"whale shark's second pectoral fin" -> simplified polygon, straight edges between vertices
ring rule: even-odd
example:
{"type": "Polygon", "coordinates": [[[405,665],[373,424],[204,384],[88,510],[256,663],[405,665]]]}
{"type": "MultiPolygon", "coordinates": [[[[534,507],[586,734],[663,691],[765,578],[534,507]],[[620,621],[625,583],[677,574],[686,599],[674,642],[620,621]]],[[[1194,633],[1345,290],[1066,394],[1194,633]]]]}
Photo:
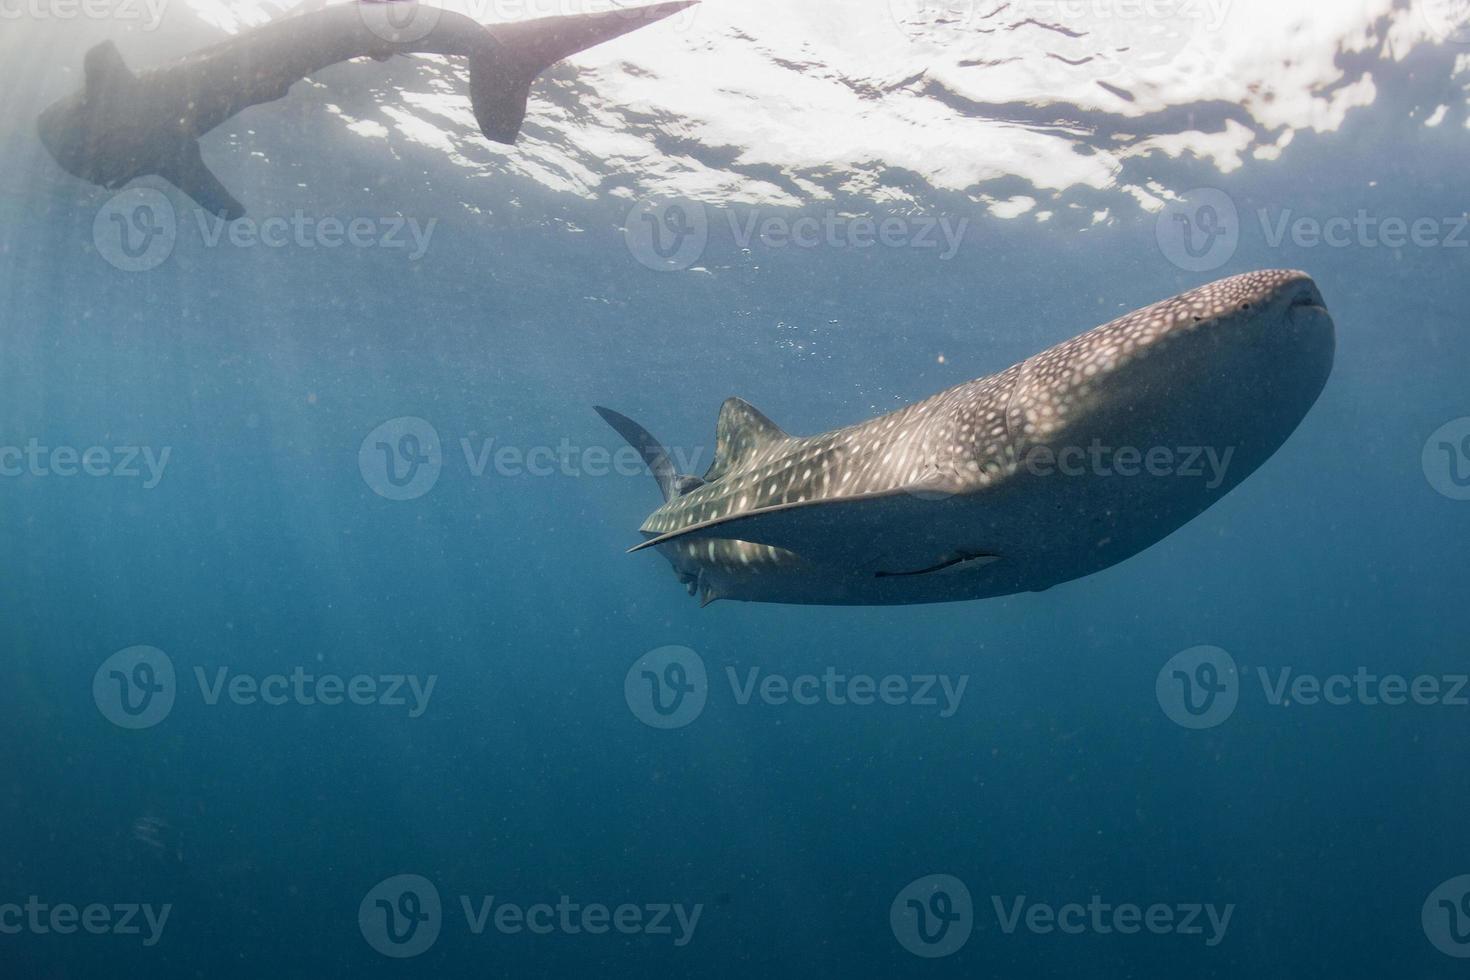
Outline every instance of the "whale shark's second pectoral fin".
{"type": "Polygon", "coordinates": [[[190,197],[207,212],[220,217],[227,221],[232,221],[245,216],[245,208],[223,185],[203,161],[198,141],[190,141],[181,151],[175,160],[158,171],[159,175],[168,180],[190,197]]]}

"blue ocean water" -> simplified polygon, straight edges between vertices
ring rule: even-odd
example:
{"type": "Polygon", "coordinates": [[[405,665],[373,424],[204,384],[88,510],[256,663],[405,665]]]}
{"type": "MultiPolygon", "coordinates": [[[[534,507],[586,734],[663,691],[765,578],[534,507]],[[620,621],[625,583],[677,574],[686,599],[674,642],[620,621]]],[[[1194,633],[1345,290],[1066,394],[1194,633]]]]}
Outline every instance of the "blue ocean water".
{"type": "Polygon", "coordinates": [[[166,259],[134,272],[107,237],[109,193],[61,174],[33,137],[34,115],[69,89],[92,34],[19,21],[8,45],[0,168],[0,442],[20,471],[0,478],[0,597],[8,680],[0,689],[7,761],[0,789],[0,976],[15,978],[441,976],[1453,977],[1468,952],[1465,742],[1466,602],[1470,414],[1463,50],[1446,43],[1342,51],[1373,77],[1375,97],[1330,127],[1300,129],[1280,156],[1224,169],[1189,153],[1130,162],[1161,188],[1223,192],[1239,239],[1219,266],[1192,272],[1160,247],[1160,213],[1116,204],[1100,222],[1016,221],[898,166],[885,177],[910,200],[860,193],[783,205],[670,194],[708,230],[697,260],[671,272],[649,268],[630,208],[646,191],[614,160],[598,193],[571,194],[519,173],[469,174],[418,143],[361,141],[324,125],[316,90],[256,111],[208,150],[254,215],[434,224],[421,258],[400,247],[212,245],[185,198],[152,182],[177,211],[166,259]],[[1299,267],[1317,280],[1337,322],[1337,366],[1320,400],[1281,452],[1219,505],[1120,567],[1040,593],[935,607],[835,608],[717,602],[701,610],[657,556],[623,554],[660,498],[652,478],[604,465],[623,445],[591,409],[614,406],[705,467],[721,401],[738,393],[796,434],[848,425],[1004,367],[1115,316],[1230,273],[1299,267]],[[965,684],[956,704],[859,704],[741,696],[755,676],[841,675],[965,684]],[[1203,645],[1229,653],[1234,713],[1207,728],[1177,724],[1156,684],[1173,656],[1203,645]],[[660,728],[637,698],[642,657],[673,645],[704,668],[703,708],[681,728],[660,728]],[[902,217],[905,247],[740,242],[745,222],[828,217],[902,217]],[[1281,216],[1354,219],[1363,211],[1379,226],[1341,246],[1270,232],[1281,216]],[[1270,693],[1286,677],[1374,676],[1335,705],[1270,693]],[[375,466],[382,441],[400,465],[434,441],[432,486],[397,484],[375,466]],[[1437,703],[1382,704],[1384,676],[1436,679],[1437,703]],[[1434,244],[1383,245],[1384,219],[1432,219],[1434,244]],[[930,218],[966,230],[951,258],[909,234],[930,218]]]}

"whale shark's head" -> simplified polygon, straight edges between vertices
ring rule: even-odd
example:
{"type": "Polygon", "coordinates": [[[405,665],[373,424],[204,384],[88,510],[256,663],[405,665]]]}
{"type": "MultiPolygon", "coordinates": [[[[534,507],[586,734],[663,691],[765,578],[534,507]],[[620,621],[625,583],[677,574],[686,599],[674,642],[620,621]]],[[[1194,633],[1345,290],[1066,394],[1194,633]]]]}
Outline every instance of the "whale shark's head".
{"type": "Polygon", "coordinates": [[[1188,519],[1243,480],[1279,448],[1307,414],[1328,380],[1334,357],[1335,327],[1317,285],[1303,272],[1271,269],[1224,279],[1129,314],[1031,358],[1022,365],[1006,410],[1006,428],[1023,470],[1038,459],[1059,470],[1070,454],[1074,467],[1124,473],[1124,462],[1138,479],[1053,480],[1058,510],[1087,510],[1090,520],[1113,512],[1139,528],[1147,517],[1188,519]],[[1217,473],[1183,470],[1189,459],[1212,460],[1217,473]]]}
{"type": "Polygon", "coordinates": [[[1317,286],[1306,273],[1272,269],[1224,279],[1145,308],[1083,334],[1026,361],[1008,402],[1007,425],[1017,452],[1044,445],[1057,449],[1081,440],[1147,449],[1150,438],[1176,447],[1191,439],[1231,444],[1260,430],[1293,429],[1325,385],[1334,357],[1334,326],[1317,286]]]}

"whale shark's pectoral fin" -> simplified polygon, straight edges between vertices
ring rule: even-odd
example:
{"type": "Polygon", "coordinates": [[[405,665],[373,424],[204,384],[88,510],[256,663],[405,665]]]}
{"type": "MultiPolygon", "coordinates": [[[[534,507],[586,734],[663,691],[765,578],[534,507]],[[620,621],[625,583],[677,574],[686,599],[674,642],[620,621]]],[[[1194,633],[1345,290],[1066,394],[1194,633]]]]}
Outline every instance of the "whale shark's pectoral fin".
{"type": "Polygon", "coordinates": [[[232,221],[245,216],[245,209],[209,169],[203,160],[198,142],[192,140],[173,162],[158,171],[159,175],[171,182],[191,198],[207,212],[221,217],[226,221],[232,221]]]}
{"type": "Polygon", "coordinates": [[[119,88],[134,83],[135,77],[124,61],[115,44],[109,40],[98,44],[89,49],[84,58],[84,82],[87,95],[92,97],[116,92],[119,88]]]}
{"type": "Polygon", "coordinates": [[[991,550],[971,541],[953,541],[954,523],[945,512],[951,498],[937,498],[921,488],[914,490],[892,490],[833,499],[788,503],[714,519],[652,537],[628,551],[632,553],[676,541],[695,541],[713,538],[735,539],[786,550],[816,564],[844,566],[854,571],[896,573],[937,571],[959,560],[993,556],[991,550]]]}

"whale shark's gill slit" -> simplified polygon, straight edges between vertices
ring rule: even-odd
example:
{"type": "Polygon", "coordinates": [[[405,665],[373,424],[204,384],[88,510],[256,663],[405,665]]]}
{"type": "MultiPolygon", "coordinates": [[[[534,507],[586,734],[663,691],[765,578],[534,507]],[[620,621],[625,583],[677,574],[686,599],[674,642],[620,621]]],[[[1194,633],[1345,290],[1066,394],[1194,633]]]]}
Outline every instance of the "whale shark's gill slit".
{"type": "Polygon", "coordinates": [[[913,577],[939,573],[952,573],[958,571],[965,571],[986,566],[1000,560],[1000,556],[981,553],[964,553],[933,566],[912,571],[896,572],[880,571],[874,574],[876,578],[892,578],[913,577]]]}

